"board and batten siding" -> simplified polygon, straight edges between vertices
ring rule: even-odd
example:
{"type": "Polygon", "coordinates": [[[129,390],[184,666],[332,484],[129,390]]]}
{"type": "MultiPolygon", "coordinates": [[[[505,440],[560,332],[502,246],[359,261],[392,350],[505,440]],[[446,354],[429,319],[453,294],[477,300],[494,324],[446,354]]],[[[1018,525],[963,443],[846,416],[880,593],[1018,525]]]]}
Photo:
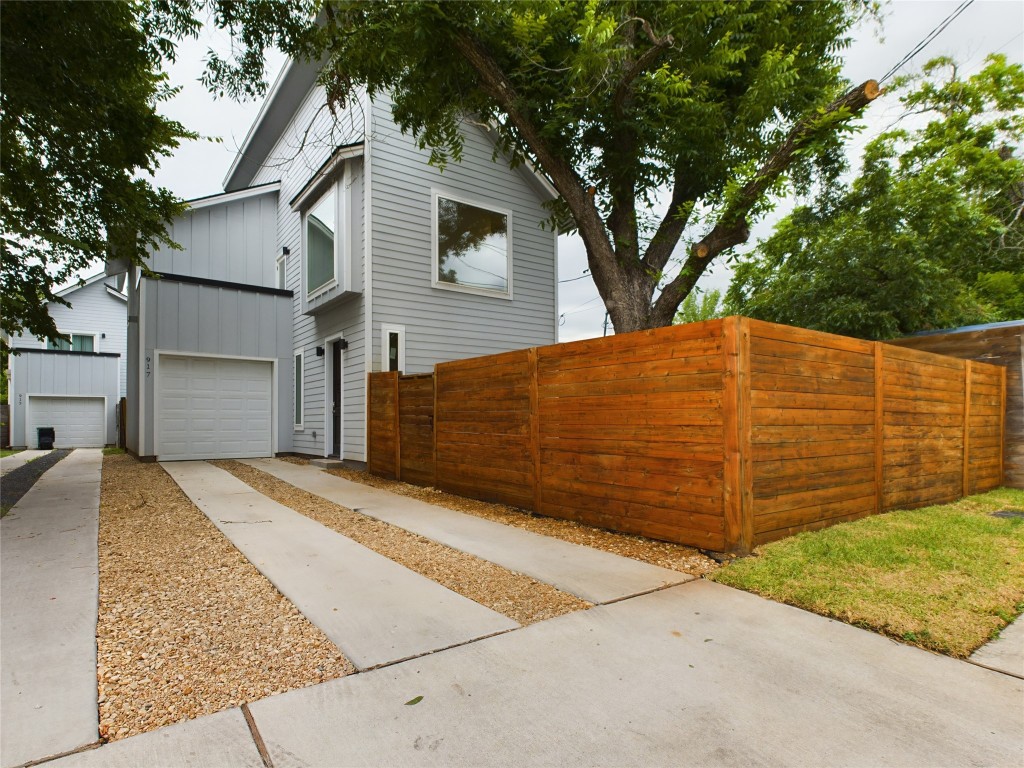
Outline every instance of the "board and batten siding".
{"type": "MultiPolygon", "coordinates": [[[[113,285],[114,279],[99,280],[69,293],[64,297],[71,303],[70,307],[53,302],[46,306],[59,331],[69,334],[94,334],[96,338],[94,352],[120,354],[118,396],[124,396],[126,392],[127,358],[127,300],[110,294],[107,284],[113,285]]],[[[18,334],[13,338],[12,347],[47,347],[48,343],[35,338],[29,334],[18,334]]]]}
{"type": "Polygon", "coordinates": [[[9,385],[9,401],[11,405],[11,445],[17,447],[35,444],[34,437],[26,435],[29,398],[36,396],[104,397],[106,413],[105,438],[108,444],[116,444],[116,406],[119,396],[119,358],[111,354],[76,354],[57,351],[27,351],[10,357],[11,379],[9,385]]]}
{"type": "MultiPolygon", "coordinates": [[[[343,458],[362,460],[365,456],[365,359],[364,306],[362,296],[354,295],[308,316],[303,310],[302,212],[293,210],[290,202],[301,192],[338,147],[363,141],[363,118],[360,100],[355,100],[336,118],[325,108],[326,98],[322,87],[313,86],[253,179],[252,185],[280,182],[277,216],[277,237],[275,254],[270,263],[272,269],[284,247],[291,253],[285,260],[285,287],[293,292],[290,319],[292,336],[288,367],[289,381],[283,402],[287,404],[287,431],[293,452],[321,456],[329,454],[326,394],[327,372],[331,362],[326,340],[343,337],[350,345],[343,353],[343,458]],[[293,429],[294,352],[303,352],[303,428],[293,429]],[[315,356],[318,345],[326,349],[323,357],[315,356]]],[[[345,161],[349,166],[351,214],[347,229],[349,254],[352,261],[353,282],[358,289],[365,285],[365,270],[363,226],[362,158],[345,161]]]]}
{"type": "Polygon", "coordinates": [[[178,250],[163,246],[152,253],[147,266],[156,272],[267,287],[275,286],[277,210],[277,191],[271,188],[266,193],[191,209],[173,221],[169,235],[182,249],[178,250]]]}
{"type": "Polygon", "coordinates": [[[143,420],[146,426],[140,448],[128,445],[140,455],[156,455],[155,425],[159,353],[181,355],[190,354],[276,360],[277,421],[278,451],[290,451],[291,336],[288,297],[233,288],[181,283],[167,279],[157,280],[143,279],[141,286],[142,310],[140,321],[143,335],[144,354],[141,359],[143,388],[143,420]]]}
{"type": "Polygon", "coordinates": [[[373,129],[370,142],[371,160],[374,370],[381,370],[381,325],[393,324],[405,326],[405,374],[430,373],[436,363],[549,344],[557,342],[556,251],[554,232],[542,226],[549,215],[521,169],[511,170],[502,158],[492,159],[494,144],[483,131],[467,124],[464,129],[464,156],[461,162],[451,162],[443,172],[428,164],[429,152],[419,149],[411,136],[402,134],[392,120],[390,101],[383,99],[373,102],[373,129]],[[512,300],[432,286],[432,191],[447,192],[483,205],[512,211],[512,300]]]}

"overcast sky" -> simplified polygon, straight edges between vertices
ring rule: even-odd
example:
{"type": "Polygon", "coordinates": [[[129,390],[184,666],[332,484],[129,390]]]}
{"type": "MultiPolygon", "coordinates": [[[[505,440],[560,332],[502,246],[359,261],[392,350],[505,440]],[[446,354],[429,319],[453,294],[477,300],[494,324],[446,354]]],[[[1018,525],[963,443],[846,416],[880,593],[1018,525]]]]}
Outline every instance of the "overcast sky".
{"type": "MultiPolygon", "coordinates": [[[[222,182],[260,107],[258,101],[241,104],[226,99],[214,100],[198,81],[203,68],[203,56],[210,45],[224,50],[229,42],[221,32],[209,38],[180,47],[178,62],[169,69],[173,84],[182,86],[182,92],[160,110],[204,136],[221,138],[220,144],[207,141],[190,142],[164,161],[156,181],[186,199],[216,193],[222,189],[222,182]]],[[[935,55],[950,55],[967,64],[963,71],[968,75],[978,70],[988,52],[1003,52],[1012,61],[1024,63],[1024,3],[1019,0],[977,0],[902,70],[907,73],[935,55]]],[[[857,31],[855,42],[847,52],[845,74],[854,83],[882,76],[959,5],[961,1],[900,0],[887,6],[881,34],[874,22],[857,31]]],[[[583,244],[576,236],[559,238],[559,269],[560,283],[559,306],[563,319],[559,338],[564,341],[601,335],[606,311],[590,278],[571,280],[584,274],[587,265],[583,244]]],[[[869,108],[865,121],[868,128],[850,143],[853,157],[870,137],[888,127],[899,111],[894,99],[883,97],[869,108]]],[[[725,289],[729,280],[728,268],[720,262],[699,283],[704,289],[725,289]]],[[[770,233],[771,220],[754,227],[753,241],[770,233]]],[[[271,57],[271,80],[284,61],[279,54],[271,57]]],[[[783,214],[791,204],[782,204],[775,215],[783,214]]]]}

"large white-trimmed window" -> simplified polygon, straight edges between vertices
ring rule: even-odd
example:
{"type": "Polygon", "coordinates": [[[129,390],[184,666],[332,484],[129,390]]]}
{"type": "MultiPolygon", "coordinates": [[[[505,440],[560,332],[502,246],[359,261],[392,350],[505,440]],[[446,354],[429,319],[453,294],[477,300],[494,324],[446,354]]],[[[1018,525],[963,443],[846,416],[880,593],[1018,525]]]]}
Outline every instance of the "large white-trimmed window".
{"type": "Polygon", "coordinates": [[[93,352],[97,351],[96,334],[63,333],[71,340],[59,339],[52,339],[47,341],[46,349],[54,350],[85,352],[93,352]]]}
{"type": "Polygon", "coordinates": [[[296,430],[301,430],[303,427],[303,360],[304,355],[302,351],[296,351],[294,355],[294,396],[293,400],[294,404],[293,421],[296,430]]]}
{"type": "Polygon", "coordinates": [[[405,327],[401,325],[387,324],[382,324],[382,342],[381,346],[382,362],[381,371],[392,371],[405,372],[405,327]]]}
{"type": "Polygon", "coordinates": [[[433,270],[432,283],[436,287],[510,298],[512,294],[512,212],[444,192],[433,191],[433,270]]]}
{"type": "Polygon", "coordinates": [[[331,286],[337,282],[339,227],[339,196],[337,184],[333,184],[307,211],[304,216],[306,289],[308,295],[314,295],[331,286]]]}

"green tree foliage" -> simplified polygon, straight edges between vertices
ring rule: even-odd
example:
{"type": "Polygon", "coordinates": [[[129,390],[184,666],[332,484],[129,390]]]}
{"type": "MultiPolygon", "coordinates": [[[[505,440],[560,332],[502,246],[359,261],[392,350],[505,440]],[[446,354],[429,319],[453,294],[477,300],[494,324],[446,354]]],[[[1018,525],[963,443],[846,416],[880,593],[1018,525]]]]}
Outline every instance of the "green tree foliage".
{"type": "Polygon", "coordinates": [[[131,2],[0,2],[0,145],[0,291],[3,297],[2,330],[9,335],[25,330],[41,338],[56,338],[59,333],[45,309],[46,302],[69,303],[53,294],[56,288],[111,253],[138,262],[152,243],[169,243],[164,227],[182,208],[170,191],[155,188],[140,175],[154,172],[160,159],[191,134],[179,124],[159,116],[156,103],[172,94],[160,69],[159,36],[147,36],[142,27],[146,4],[131,2]]]}
{"type": "MultiPolygon", "coordinates": [[[[670,2],[647,0],[534,0],[514,3],[477,0],[458,2],[375,1],[341,1],[324,4],[315,18],[309,3],[232,4],[217,20],[243,41],[237,61],[213,59],[206,80],[211,87],[233,95],[249,93],[263,71],[250,52],[270,41],[289,54],[326,62],[321,78],[333,107],[349,104],[365,88],[373,97],[390,99],[396,122],[430,150],[435,164],[461,160],[465,124],[488,125],[510,163],[532,162],[550,178],[561,196],[552,219],[576,228],[587,248],[590,270],[618,332],[670,324],[680,304],[710,263],[748,237],[748,222],[764,213],[789,172],[805,179],[811,165],[833,166],[839,153],[838,131],[872,96],[856,88],[844,99],[840,56],[852,26],[874,6],[869,0],[670,2]],[[673,271],[674,257],[686,263],[673,271]]],[[[169,6],[182,16],[197,13],[202,0],[178,0],[169,6]]]]}
{"type": "Polygon", "coordinates": [[[860,173],[847,188],[826,190],[813,205],[799,208],[781,222],[750,258],[739,265],[727,296],[730,310],[757,318],[872,339],[890,338],[921,330],[1024,317],[1024,222],[1024,164],[1012,151],[1024,141],[1024,68],[992,55],[978,74],[963,79],[951,59],[937,58],[926,65],[922,75],[897,83],[908,119],[922,121],[921,128],[887,130],[867,145],[860,173]]]}
{"type": "Polygon", "coordinates": [[[724,316],[724,307],[722,303],[722,293],[718,289],[702,293],[694,289],[682,302],[674,320],[674,324],[683,324],[720,318],[724,316]]]}

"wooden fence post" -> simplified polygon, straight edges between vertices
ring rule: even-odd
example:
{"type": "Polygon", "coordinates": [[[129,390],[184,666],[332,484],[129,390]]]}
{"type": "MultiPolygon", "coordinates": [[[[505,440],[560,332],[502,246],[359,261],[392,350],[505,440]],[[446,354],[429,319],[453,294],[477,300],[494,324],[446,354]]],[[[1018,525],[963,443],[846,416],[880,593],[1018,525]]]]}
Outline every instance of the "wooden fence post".
{"type": "Polygon", "coordinates": [[[963,457],[962,480],[962,496],[968,496],[970,492],[970,429],[972,382],[972,361],[968,360],[965,363],[965,382],[963,416],[963,457]]]}
{"type": "Polygon", "coordinates": [[[540,437],[539,391],[538,380],[538,351],[537,347],[531,347],[528,352],[529,393],[530,399],[530,448],[533,465],[532,481],[533,511],[540,513],[542,500],[540,437]]]}
{"type": "Polygon", "coordinates": [[[438,420],[438,364],[435,364],[432,376],[433,400],[433,406],[431,422],[432,436],[432,464],[433,468],[432,487],[437,488],[437,438],[438,430],[437,426],[438,420]]]}
{"type": "Polygon", "coordinates": [[[876,507],[876,514],[884,511],[884,385],[884,348],[881,342],[874,342],[874,468],[876,507]]]}
{"type": "Polygon", "coordinates": [[[401,443],[400,420],[400,406],[399,402],[400,392],[400,387],[399,380],[400,374],[396,371],[393,379],[394,385],[394,431],[395,447],[394,451],[395,469],[395,479],[401,481],[401,443]]]}
{"type": "Polygon", "coordinates": [[[724,508],[726,549],[741,554],[750,553],[754,543],[753,502],[751,455],[751,410],[749,381],[750,361],[750,342],[749,323],[746,318],[736,316],[723,320],[723,394],[724,460],[724,508]]]}
{"type": "MultiPolygon", "coordinates": [[[[1000,429],[999,452],[999,485],[1002,486],[1005,482],[1005,463],[1007,396],[1008,368],[1000,366],[1001,370],[1000,376],[1001,382],[999,418],[1000,429]]],[[[1022,348],[1024,348],[1024,338],[1022,338],[1022,348]]]]}

